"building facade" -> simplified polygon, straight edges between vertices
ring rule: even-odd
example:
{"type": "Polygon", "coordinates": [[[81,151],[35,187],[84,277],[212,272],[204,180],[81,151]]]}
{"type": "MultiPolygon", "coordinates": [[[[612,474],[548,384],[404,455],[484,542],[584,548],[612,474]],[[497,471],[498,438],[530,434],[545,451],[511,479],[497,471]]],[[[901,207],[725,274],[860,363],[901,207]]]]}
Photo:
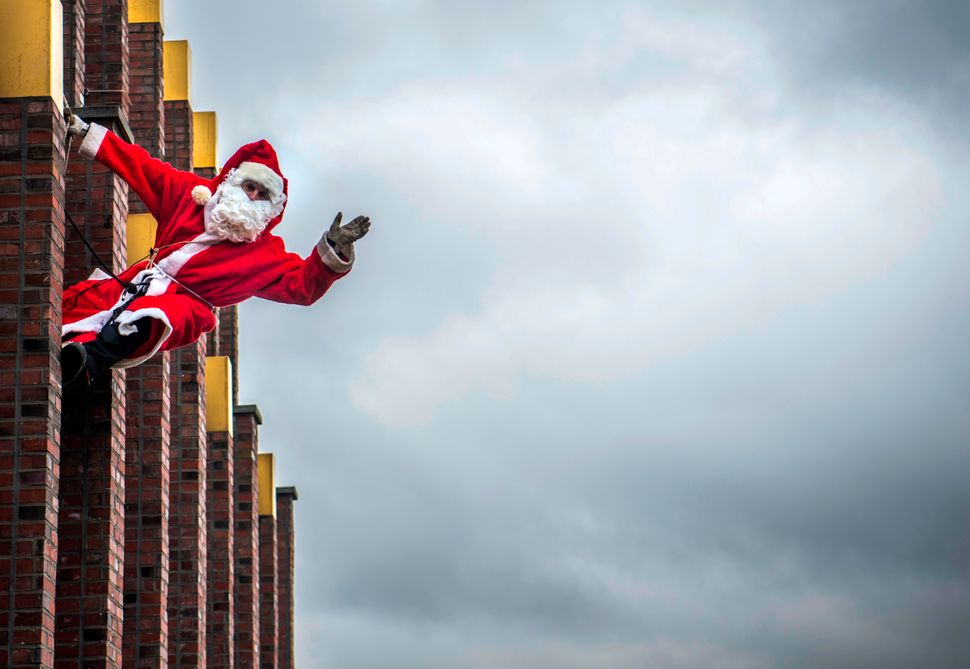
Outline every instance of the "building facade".
{"type": "Polygon", "coordinates": [[[238,405],[238,315],[234,307],[220,310],[217,330],[190,347],[160,354],[137,368],[115,371],[85,389],[76,384],[62,390],[59,356],[63,289],[104,263],[116,273],[145,256],[154,241],[155,221],[123,181],[98,163],[81,158],[66,133],[66,106],[178,167],[210,177],[217,172],[216,112],[193,110],[191,102],[191,48],[186,41],[165,41],[161,0],[4,0],[0,15],[0,667],[236,667],[293,667],[293,488],[275,488],[275,459],[258,444],[259,408],[238,405]]]}

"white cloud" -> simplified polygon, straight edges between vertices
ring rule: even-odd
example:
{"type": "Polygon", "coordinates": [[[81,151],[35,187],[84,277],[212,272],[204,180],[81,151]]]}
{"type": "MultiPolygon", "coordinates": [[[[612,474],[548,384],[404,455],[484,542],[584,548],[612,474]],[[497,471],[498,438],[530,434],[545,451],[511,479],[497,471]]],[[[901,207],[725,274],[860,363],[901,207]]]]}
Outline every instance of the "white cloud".
{"type": "MultiPolygon", "coordinates": [[[[915,126],[903,136],[898,117],[890,124],[872,124],[868,112],[879,100],[863,100],[832,128],[785,120],[757,129],[717,115],[719,99],[704,91],[666,92],[662,95],[629,95],[598,117],[572,118],[569,148],[559,146],[563,128],[531,126],[513,100],[460,103],[464,119],[454,122],[417,113],[411,95],[385,101],[381,114],[413,122],[415,146],[390,151],[396,172],[409,155],[420,167],[420,176],[405,186],[417,201],[435,201],[437,211],[469,227],[497,254],[491,287],[463,312],[447,314],[420,336],[386,336],[349,389],[357,406],[391,426],[416,425],[430,420],[438,407],[472,392],[508,397],[527,375],[574,381],[602,381],[642,372],[657,358],[682,355],[786,306],[819,300],[858,281],[876,276],[917,245],[941,203],[940,175],[915,126]],[[505,132],[519,152],[500,150],[476,140],[464,143],[462,166],[451,170],[447,151],[421,138],[444,134],[452,148],[476,125],[519,129],[505,132]],[[586,158],[577,172],[564,170],[564,152],[586,158]],[[502,202],[481,195],[501,191],[502,202]],[[471,214],[459,220],[463,207],[471,214]]],[[[455,109],[454,97],[425,90],[418,109],[455,109]]],[[[375,131],[370,141],[381,144],[381,126],[364,112],[356,123],[375,131]]]]}

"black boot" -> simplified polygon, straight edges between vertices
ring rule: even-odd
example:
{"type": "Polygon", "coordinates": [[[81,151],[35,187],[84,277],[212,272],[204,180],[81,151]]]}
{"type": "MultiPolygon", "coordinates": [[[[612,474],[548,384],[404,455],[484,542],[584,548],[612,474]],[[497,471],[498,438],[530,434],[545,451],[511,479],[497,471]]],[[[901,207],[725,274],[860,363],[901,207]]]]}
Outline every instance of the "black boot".
{"type": "Polygon", "coordinates": [[[62,372],[62,385],[66,385],[75,381],[84,374],[86,381],[87,379],[86,366],[87,354],[85,346],[75,342],[70,342],[61,349],[60,357],[62,372]]]}
{"type": "Polygon", "coordinates": [[[129,357],[149,339],[151,331],[151,318],[144,318],[132,323],[136,331],[129,335],[123,335],[119,332],[117,324],[112,323],[103,327],[95,340],[84,344],[71,343],[62,348],[61,354],[63,383],[69,383],[85,373],[89,382],[120,361],[129,357]]]}

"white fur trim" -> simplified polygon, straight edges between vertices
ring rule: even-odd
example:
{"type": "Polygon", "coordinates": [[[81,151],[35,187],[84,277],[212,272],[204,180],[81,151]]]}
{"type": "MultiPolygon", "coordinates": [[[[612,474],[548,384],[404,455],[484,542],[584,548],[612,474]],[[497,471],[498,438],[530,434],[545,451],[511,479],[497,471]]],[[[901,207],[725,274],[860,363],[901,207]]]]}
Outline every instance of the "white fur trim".
{"type": "MultiPolygon", "coordinates": [[[[69,324],[64,324],[62,328],[62,336],[72,333],[87,332],[100,332],[109,320],[113,311],[121,305],[126,296],[123,291],[115,304],[110,308],[69,324]]],[[[139,283],[146,278],[151,278],[151,283],[146,294],[154,296],[164,294],[171,284],[171,278],[156,269],[147,269],[141,271],[132,279],[132,283],[139,283]]]]}
{"type": "Polygon", "coordinates": [[[338,273],[346,273],[351,269],[355,259],[353,247],[351,246],[350,256],[349,261],[344,261],[330,245],[325,234],[316,245],[316,249],[322,260],[329,268],[338,273]]]}
{"type": "Polygon", "coordinates": [[[62,337],[72,333],[95,332],[100,332],[110,318],[111,310],[106,310],[69,324],[62,325],[62,337]]]}
{"type": "MultiPolygon", "coordinates": [[[[175,277],[185,263],[197,254],[223,241],[217,237],[207,232],[204,232],[193,239],[190,243],[186,244],[161,260],[157,264],[158,268],[170,277],[175,277]]],[[[150,289],[149,294],[153,294],[150,289]]]]}
{"type": "Polygon", "coordinates": [[[150,352],[137,358],[122,360],[113,366],[119,369],[137,366],[150,358],[157,352],[172,333],[173,328],[166,314],[159,308],[145,308],[134,311],[126,311],[121,313],[116,320],[119,326],[118,330],[120,334],[127,336],[137,331],[131,324],[140,319],[147,317],[159,320],[164,324],[164,331],[150,352]]]}
{"type": "Polygon", "coordinates": [[[95,123],[91,123],[89,128],[79,148],[80,154],[88,158],[95,158],[105,137],[107,132],[106,128],[95,123]]]}
{"type": "Polygon", "coordinates": [[[258,183],[270,191],[269,195],[271,200],[277,200],[283,191],[283,181],[282,177],[267,166],[263,164],[249,161],[243,161],[237,169],[237,174],[244,179],[249,179],[258,183]]]}
{"type": "MultiPolygon", "coordinates": [[[[167,316],[160,308],[146,308],[133,311],[127,311],[120,313],[116,321],[119,325],[119,333],[127,337],[137,331],[131,324],[140,319],[147,317],[161,321],[164,326],[162,334],[150,352],[137,358],[121,360],[112,367],[121,369],[136,366],[147,360],[157,352],[173,332],[173,328],[167,316]]],[[[111,311],[105,311],[78,322],[64,326],[64,334],[83,332],[100,332],[110,316],[111,311]],[[96,327],[91,327],[97,322],[101,323],[96,327]]]]}
{"type": "Polygon", "coordinates": [[[112,277],[110,275],[100,268],[96,268],[90,275],[87,280],[97,280],[99,281],[109,279],[112,277]]]}
{"type": "Polygon", "coordinates": [[[212,197],[212,192],[206,185],[196,185],[191,192],[192,198],[195,203],[199,205],[205,205],[212,197]]]}

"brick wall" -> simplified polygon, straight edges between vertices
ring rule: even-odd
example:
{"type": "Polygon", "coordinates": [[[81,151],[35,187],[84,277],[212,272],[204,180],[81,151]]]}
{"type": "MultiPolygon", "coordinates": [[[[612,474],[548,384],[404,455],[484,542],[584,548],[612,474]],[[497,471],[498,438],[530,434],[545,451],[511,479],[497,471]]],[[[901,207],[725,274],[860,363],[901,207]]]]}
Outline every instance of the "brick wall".
{"type": "Polygon", "coordinates": [[[278,563],[277,567],[278,617],[278,669],[293,669],[295,664],[294,613],[294,578],[295,560],[294,503],[299,498],[295,487],[277,487],[277,527],[278,563]]]}
{"type": "Polygon", "coordinates": [[[180,169],[192,172],[193,166],[192,156],[193,144],[193,127],[191,102],[184,100],[164,100],[165,136],[165,160],[180,169]]]}
{"type": "MultiPolygon", "coordinates": [[[[124,563],[124,429],[125,413],[124,372],[116,371],[98,377],[86,391],[80,383],[67,387],[64,392],[63,407],[59,529],[60,548],[57,581],[56,619],[56,667],[74,666],[83,658],[100,658],[109,666],[120,666],[122,611],[122,567],[124,563]]],[[[92,240],[109,259],[113,248],[117,248],[117,231],[123,227],[128,191],[106,173],[97,170],[84,180],[84,190],[74,192],[82,197],[87,220],[96,218],[106,222],[92,240]]],[[[66,266],[79,265],[85,258],[68,254],[66,266]]],[[[68,195],[69,210],[73,197],[68,195]]]]}
{"type": "MultiPolygon", "coordinates": [[[[82,661],[116,667],[121,665],[124,544],[124,431],[125,413],[124,372],[116,371],[98,378],[86,394],[79,386],[64,394],[60,490],[59,541],[60,545],[56,601],[55,667],[78,666],[82,661]]],[[[123,0],[86,0],[84,21],[84,69],[87,117],[123,135],[127,120],[127,3],[123,0]]],[[[103,260],[116,272],[124,267],[126,252],[125,225],[127,214],[128,186],[105,168],[71,152],[65,208],[103,260]]],[[[71,284],[86,277],[96,266],[92,255],[71,228],[67,236],[64,283],[71,284]]]]}
{"type": "Polygon", "coordinates": [[[128,0],[84,0],[85,54],[84,71],[86,92],[85,107],[116,107],[120,109],[122,117],[127,119],[129,108],[128,0]]]}
{"type": "MultiPolygon", "coordinates": [[[[165,159],[165,132],[163,90],[163,32],[161,24],[157,22],[131,23],[129,27],[130,71],[130,100],[131,108],[129,119],[135,141],[152,155],[165,159]]],[[[131,212],[142,213],[148,210],[135,196],[131,202],[131,212]]]]}
{"type": "MultiPolygon", "coordinates": [[[[172,497],[169,620],[169,665],[176,667],[204,667],[206,663],[207,537],[206,498],[207,486],[206,482],[208,447],[206,438],[204,377],[206,350],[206,341],[203,337],[198,343],[173,352],[172,403],[172,497]]],[[[180,170],[192,170],[192,113],[188,101],[164,101],[166,160],[180,170]]]]}
{"type": "MultiPolygon", "coordinates": [[[[79,383],[65,389],[63,408],[59,533],[60,543],[57,600],[57,666],[68,666],[82,657],[102,657],[111,665],[120,658],[121,636],[122,566],[124,545],[124,427],[125,415],[124,372],[114,371],[96,379],[87,392],[79,383]]],[[[99,253],[118,271],[124,252],[124,224],[127,206],[127,186],[101,167],[93,167],[75,153],[70,169],[67,208],[99,253]]],[[[88,252],[78,253],[79,239],[69,232],[65,265],[67,283],[74,283],[91,270],[88,252]]]]}
{"type": "Polygon", "coordinates": [[[204,393],[205,343],[204,338],[195,344],[172,352],[172,431],[169,606],[169,665],[176,667],[205,667],[206,557],[207,536],[206,495],[207,445],[205,427],[205,397],[204,393]]]}
{"type": "Polygon", "coordinates": [[[54,604],[57,552],[57,500],[60,458],[60,334],[64,241],[63,199],[64,195],[65,128],[52,99],[0,99],[0,665],[10,667],[50,667],[53,663],[55,618],[54,604]]]}
{"type": "MultiPolygon", "coordinates": [[[[278,592],[277,587],[278,575],[277,571],[278,561],[277,522],[275,517],[268,515],[259,517],[260,564],[259,569],[260,650],[259,669],[278,669],[278,592]]],[[[267,491],[272,495],[276,491],[267,491]]]]}
{"type": "Polygon", "coordinates": [[[219,308],[219,329],[220,354],[229,357],[232,363],[233,406],[238,405],[239,381],[239,348],[238,344],[239,332],[238,306],[234,306],[219,308]]]}
{"type": "Polygon", "coordinates": [[[207,496],[209,528],[208,532],[207,653],[208,667],[228,668],[234,666],[235,605],[234,532],[234,457],[233,436],[227,432],[209,432],[208,437],[209,458],[208,465],[207,496]]]}
{"type": "MultiPolygon", "coordinates": [[[[126,266],[126,214],[146,210],[120,179],[96,162],[79,157],[75,146],[67,162],[64,124],[51,98],[0,99],[0,667],[269,667],[292,654],[292,502],[289,520],[258,519],[256,460],[260,414],[254,405],[234,408],[235,435],[205,432],[205,340],[174,353],[161,355],[133,370],[112,372],[97,380],[86,394],[77,385],[62,394],[59,362],[62,288],[88,276],[99,264],[65,220],[68,214],[115,273],[126,266]]],[[[127,0],[63,0],[64,98],[88,122],[98,122],[184,170],[192,169],[193,125],[189,101],[163,101],[161,23],[128,24],[127,0]]],[[[219,329],[208,342],[233,361],[233,405],[238,401],[238,311],[232,307],[220,310],[219,329]]],[[[197,170],[210,177],[215,169],[197,170]]]]}
{"type": "Polygon", "coordinates": [[[84,46],[85,42],[85,0],[63,0],[63,48],[64,58],[63,77],[65,97],[65,103],[73,108],[82,106],[84,88],[85,62],[84,46]]]}
{"type": "Polygon", "coordinates": [[[166,666],[168,657],[168,620],[170,515],[170,355],[165,354],[127,372],[127,403],[125,549],[123,667],[137,668],[166,666]]]}
{"type": "Polygon", "coordinates": [[[259,658],[259,523],[257,503],[258,479],[256,462],[258,451],[258,427],[262,421],[256,405],[242,405],[234,408],[235,531],[236,618],[235,643],[236,667],[257,667],[259,658]]]}
{"type": "MultiPolygon", "coordinates": [[[[170,575],[171,415],[171,357],[164,351],[138,367],[127,370],[126,544],[124,594],[125,612],[123,666],[129,669],[167,666],[169,647],[167,614],[170,575]]],[[[129,23],[129,123],[136,143],[158,158],[164,157],[164,138],[162,62],[162,28],[159,22],[129,23]]],[[[142,213],[148,210],[135,193],[129,192],[129,213],[142,213]]]]}

